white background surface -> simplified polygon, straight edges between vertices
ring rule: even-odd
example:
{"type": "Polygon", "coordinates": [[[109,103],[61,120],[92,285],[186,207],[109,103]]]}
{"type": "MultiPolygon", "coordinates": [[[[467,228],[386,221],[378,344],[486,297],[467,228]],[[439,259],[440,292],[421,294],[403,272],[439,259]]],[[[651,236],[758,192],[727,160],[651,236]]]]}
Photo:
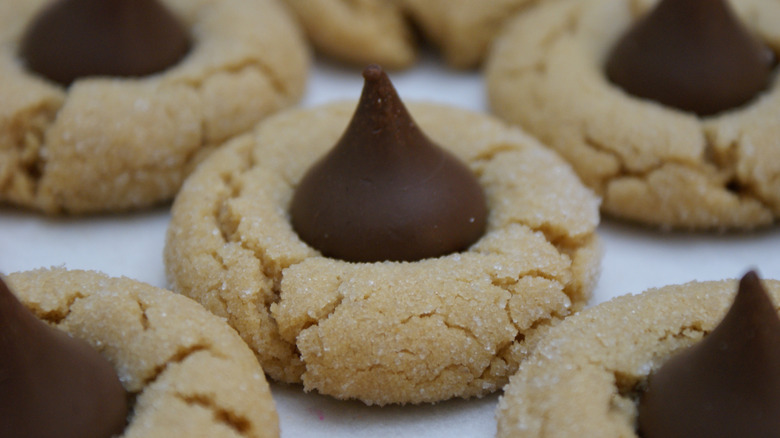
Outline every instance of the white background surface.
{"type": "MultiPolygon", "coordinates": [[[[7,207],[0,208],[0,272],[4,273],[50,266],[99,270],[115,276],[123,275],[162,287],[166,286],[162,257],[165,232],[169,217],[166,205],[152,211],[131,214],[81,218],[49,218],[7,207]]],[[[595,292],[593,304],[627,293],[638,293],[647,288],[690,281],[739,277],[749,268],[757,268],[764,278],[780,278],[780,229],[776,227],[759,232],[721,235],[676,233],[667,234],[606,220],[599,226],[605,249],[601,279],[595,292]]],[[[410,406],[368,407],[358,402],[343,402],[315,394],[303,394],[301,387],[273,384],[272,388],[279,412],[283,437],[397,437],[405,436],[446,437],[489,437],[495,434],[494,410],[499,395],[477,400],[455,400],[432,405],[410,406]]],[[[409,71],[390,74],[403,100],[430,100],[478,111],[487,111],[487,106],[482,79],[476,72],[455,72],[443,67],[438,59],[427,57],[409,71]]],[[[337,99],[357,99],[362,85],[360,70],[336,66],[317,61],[302,105],[311,106],[337,99]]]]}

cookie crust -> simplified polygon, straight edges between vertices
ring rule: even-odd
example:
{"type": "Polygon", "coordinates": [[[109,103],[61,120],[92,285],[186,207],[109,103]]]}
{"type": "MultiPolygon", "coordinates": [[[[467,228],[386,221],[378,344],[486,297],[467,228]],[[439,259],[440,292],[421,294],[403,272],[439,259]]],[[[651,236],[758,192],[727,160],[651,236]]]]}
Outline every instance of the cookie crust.
{"type": "Polygon", "coordinates": [[[92,271],[68,271],[60,268],[11,274],[5,279],[21,301],[41,320],[89,343],[113,364],[121,382],[133,400],[132,412],[122,437],[208,436],[218,438],[270,438],[279,436],[278,418],[267,382],[254,356],[237,334],[222,321],[189,299],[128,278],[114,278],[92,271]]]}
{"type": "Polygon", "coordinates": [[[372,63],[377,63],[388,69],[402,69],[413,65],[418,50],[415,35],[416,28],[434,45],[441,50],[446,61],[450,66],[463,69],[477,67],[484,57],[493,38],[507,18],[540,0],[492,0],[488,2],[477,0],[401,0],[393,2],[382,0],[286,0],[301,21],[313,45],[326,54],[343,61],[361,66],[372,63]]]}
{"type": "Polygon", "coordinates": [[[352,101],[312,109],[287,112],[266,120],[252,133],[235,139],[198,167],[175,200],[165,250],[166,271],[174,290],[194,298],[230,323],[254,349],[265,371],[277,381],[302,382],[305,388],[340,398],[355,398],[371,404],[431,402],[456,397],[482,396],[501,387],[526,353],[525,337],[542,325],[546,325],[583,306],[594,286],[600,262],[600,246],[594,231],[598,222],[598,199],[580,183],[569,166],[530,137],[487,116],[430,104],[407,105],[415,120],[434,141],[450,150],[473,170],[486,191],[489,213],[487,233],[466,252],[410,263],[350,263],[324,257],[300,240],[290,226],[287,210],[295,186],[309,166],[335,144],[355,109],[352,101]]]}
{"type": "Polygon", "coordinates": [[[230,137],[246,131],[267,115],[298,100],[303,91],[309,60],[308,51],[297,27],[285,9],[274,0],[245,1],[237,0],[163,0],[190,32],[194,46],[181,62],[162,72],[141,78],[87,78],[78,80],[67,89],[27,71],[18,57],[18,44],[26,25],[49,0],[32,0],[21,2],[2,2],[0,10],[0,107],[0,201],[40,210],[50,214],[129,210],[146,207],[172,198],[188,172],[207,152],[230,137]]]}
{"type": "MultiPolygon", "coordinates": [[[[517,374],[512,376],[498,407],[498,437],[637,437],[635,426],[637,408],[634,399],[649,374],[658,369],[670,356],[700,340],[716,326],[730,306],[737,289],[737,280],[694,282],[649,290],[639,295],[619,297],[574,315],[545,333],[531,357],[522,363],[517,374]]],[[[763,280],[764,285],[775,303],[780,303],[780,280],[763,280]]]]}
{"type": "MultiPolygon", "coordinates": [[[[603,211],[611,216],[664,228],[707,229],[748,229],[771,224],[780,216],[780,150],[777,145],[780,127],[774,119],[780,108],[780,88],[776,73],[771,87],[744,106],[709,117],[703,118],[629,95],[607,80],[603,67],[610,49],[632,22],[651,7],[653,0],[588,0],[555,2],[542,5],[515,20],[497,41],[486,65],[489,98],[493,110],[501,117],[524,128],[558,151],[571,162],[585,183],[603,197],[603,211]]],[[[774,24],[780,20],[780,4],[751,0],[733,0],[732,4],[745,25],[776,52],[780,54],[780,33],[774,24]]]]}

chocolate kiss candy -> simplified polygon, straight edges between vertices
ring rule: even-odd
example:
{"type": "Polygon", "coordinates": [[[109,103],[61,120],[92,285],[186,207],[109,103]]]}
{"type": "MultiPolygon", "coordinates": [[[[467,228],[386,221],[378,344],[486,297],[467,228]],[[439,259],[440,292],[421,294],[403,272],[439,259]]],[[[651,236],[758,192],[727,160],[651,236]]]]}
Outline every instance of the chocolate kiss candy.
{"type": "Polygon", "coordinates": [[[754,39],[742,25],[724,0],[662,0],[653,10],[624,35],[611,52],[606,63],[606,73],[609,80],[631,94],[699,115],[709,115],[740,106],[768,87],[775,56],[769,48],[754,39]]]}
{"type": "Polygon", "coordinates": [[[472,172],[462,162],[427,138],[413,121],[384,71],[377,66],[370,66],[364,70],[365,85],[355,113],[345,132],[334,148],[310,169],[297,187],[290,208],[292,225],[301,238],[327,256],[355,262],[394,261],[412,261],[462,251],[481,237],[486,225],[487,208],[483,191],[472,172]]]}
{"type": "Polygon", "coordinates": [[[107,438],[122,432],[126,422],[127,408],[126,395],[111,364],[87,344],[41,322],[18,301],[4,282],[0,279],[0,437],[30,438],[107,438]]]}
{"type": "Polygon", "coordinates": [[[20,54],[29,69],[43,76],[67,86],[78,78],[92,76],[142,76],[162,71],[175,64],[189,51],[190,45],[188,34],[174,16],[156,0],[60,0],[43,10],[29,26],[21,42],[20,54]]]}
{"type": "Polygon", "coordinates": [[[717,327],[699,343],[668,360],[660,370],[650,377],[648,387],[639,404],[639,429],[643,438],[705,437],[709,438],[760,437],[777,437],[780,433],[780,317],[755,272],[749,272],[742,279],[732,307],[717,327]]]}

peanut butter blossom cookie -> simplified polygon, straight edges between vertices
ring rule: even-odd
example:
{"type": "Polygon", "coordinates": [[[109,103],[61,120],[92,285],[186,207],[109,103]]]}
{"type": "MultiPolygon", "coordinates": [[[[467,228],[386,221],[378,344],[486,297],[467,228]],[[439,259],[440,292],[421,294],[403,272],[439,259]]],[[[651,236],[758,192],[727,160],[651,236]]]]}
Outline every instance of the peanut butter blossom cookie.
{"type": "Polygon", "coordinates": [[[526,336],[582,307],[593,289],[601,259],[595,229],[598,222],[598,199],[580,183],[569,166],[526,134],[487,116],[432,104],[412,104],[408,113],[383,71],[374,65],[364,72],[366,84],[360,101],[334,104],[279,114],[260,124],[253,133],[236,138],[201,164],[185,184],[174,204],[165,252],[167,271],[175,290],[194,298],[235,327],[257,355],[266,372],[278,381],[303,383],[304,388],[340,398],[355,398],[370,404],[434,402],[454,397],[480,396],[499,389],[527,353],[526,336]]]}
{"type": "Polygon", "coordinates": [[[267,382],[254,356],[237,334],[221,320],[187,298],[127,278],[111,278],[95,272],[54,269],[11,274],[0,283],[0,419],[0,436],[20,438],[78,438],[206,436],[216,438],[270,438],[279,436],[278,420],[267,382]]]}
{"type": "Polygon", "coordinates": [[[347,62],[360,65],[377,62],[388,68],[398,69],[408,67],[414,62],[418,48],[417,34],[422,33],[425,38],[441,50],[448,64],[458,68],[473,68],[480,64],[497,32],[508,18],[541,0],[401,0],[397,1],[377,0],[286,0],[301,21],[313,45],[328,55],[347,62]]]}
{"type": "Polygon", "coordinates": [[[548,331],[507,387],[499,403],[498,437],[622,437],[669,438],[703,436],[715,438],[754,437],[773,437],[780,431],[780,329],[780,282],[773,280],[762,281],[751,271],[739,281],[695,282],[650,290],[635,296],[624,296],[581,312],[548,331]]]}
{"type": "Polygon", "coordinates": [[[545,3],[512,22],[492,50],[486,69],[490,102],[496,114],[527,129],[570,161],[586,184],[603,197],[602,210],[612,216],[664,228],[711,229],[746,229],[773,224],[780,215],[780,126],[775,121],[780,108],[780,88],[777,84],[776,54],[780,52],[780,4],[773,1],[751,0],[586,0],[545,3]]]}
{"type": "Polygon", "coordinates": [[[0,10],[0,201],[58,214],[137,209],[171,199],[192,167],[216,145],[251,128],[259,119],[294,102],[302,95],[309,55],[297,27],[282,6],[274,0],[243,1],[239,0],[31,0],[1,2],[0,10]]]}

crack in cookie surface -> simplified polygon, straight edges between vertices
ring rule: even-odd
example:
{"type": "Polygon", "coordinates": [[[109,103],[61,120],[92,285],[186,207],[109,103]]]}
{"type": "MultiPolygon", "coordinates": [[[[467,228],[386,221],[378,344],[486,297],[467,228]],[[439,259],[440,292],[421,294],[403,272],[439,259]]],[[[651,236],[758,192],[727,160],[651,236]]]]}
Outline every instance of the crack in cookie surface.
{"type": "Polygon", "coordinates": [[[143,386],[146,387],[155,383],[166,371],[170,366],[183,363],[190,357],[195,354],[201,352],[205,352],[212,354],[216,357],[220,357],[207,345],[195,344],[188,346],[183,346],[173,353],[166,359],[162,363],[157,365],[151,370],[149,375],[143,378],[143,386]]]}
{"type": "Polygon", "coordinates": [[[58,325],[67,319],[71,312],[72,306],[79,300],[85,298],[85,295],[77,291],[67,295],[66,300],[56,308],[48,310],[42,309],[34,305],[32,308],[38,318],[46,321],[54,325],[58,325]]]}
{"type": "Polygon", "coordinates": [[[251,430],[251,423],[246,417],[219,405],[207,394],[176,394],[180,399],[186,403],[192,405],[197,405],[213,412],[214,419],[218,422],[234,430],[238,434],[244,436],[249,436],[248,432],[251,430]]]}

